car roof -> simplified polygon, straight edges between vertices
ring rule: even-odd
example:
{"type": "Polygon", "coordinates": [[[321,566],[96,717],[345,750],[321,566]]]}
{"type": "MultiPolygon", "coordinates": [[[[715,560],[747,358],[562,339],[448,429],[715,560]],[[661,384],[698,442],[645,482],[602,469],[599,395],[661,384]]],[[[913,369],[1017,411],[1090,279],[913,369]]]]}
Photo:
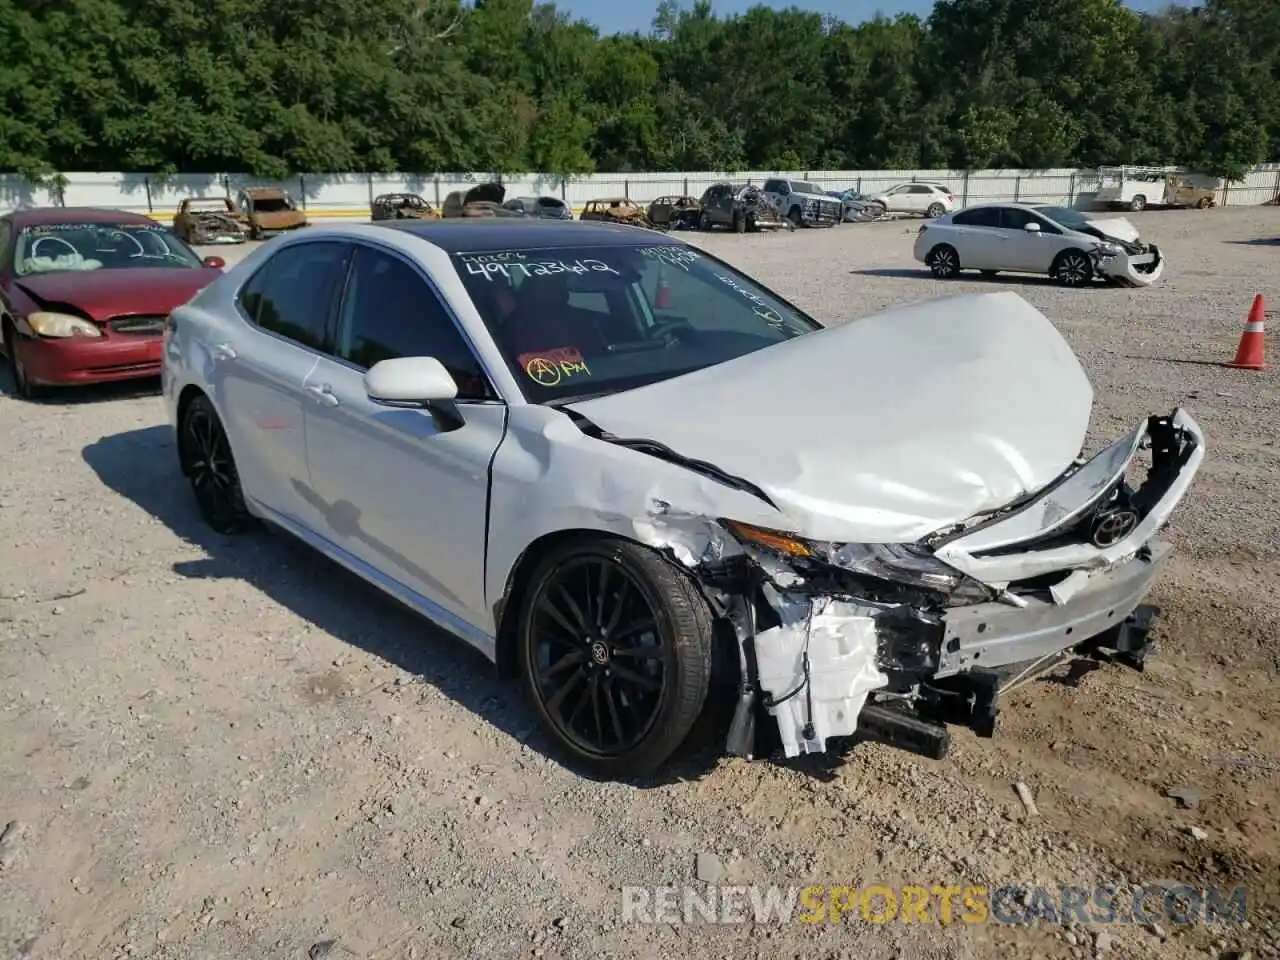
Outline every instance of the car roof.
{"type": "Polygon", "coordinates": [[[12,211],[11,218],[15,227],[85,223],[131,224],[155,226],[155,221],[145,215],[117,209],[92,207],[33,207],[12,211]]]}
{"type": "Polygon", "coordinates": [[[495,251],[533,247],[564,248],[583,246],[621,247],[642,244],[649,246],[667,245],[682,246],[681,240],[640,227],[596,221],[567,221],[515,218],[458,218],[435,221],[392,221],[375,224],[380,229],[399,230],[418,236],[450,253],[495,251]]]}
{"type": "Polygon", "coordinates": [[[1057,206],[1053,204],[1030,204],[1014,201],[991,201],[985,203],[973,204],[963,209],[965,211],[954,211],[957,213],[972,210],[998,207],[1003,208],[1012,208],[1025,210],[1029,211],[1041,208],[1057,206]]]}

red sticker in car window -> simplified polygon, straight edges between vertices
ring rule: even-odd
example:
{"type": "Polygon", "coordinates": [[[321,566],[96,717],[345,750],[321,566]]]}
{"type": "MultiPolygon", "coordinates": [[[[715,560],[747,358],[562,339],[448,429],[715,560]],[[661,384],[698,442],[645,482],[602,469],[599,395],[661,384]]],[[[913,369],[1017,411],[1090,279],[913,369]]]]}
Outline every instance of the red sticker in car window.
{"type": "Polygon", "coordinates": [[[590,376],[591,373],[580,351],[572,347],[561,347],[527,353],[518,356],[517,361],[529,377],[543,387],[552,387],[558,385],[563,379],[581,375],[590,376]]]}

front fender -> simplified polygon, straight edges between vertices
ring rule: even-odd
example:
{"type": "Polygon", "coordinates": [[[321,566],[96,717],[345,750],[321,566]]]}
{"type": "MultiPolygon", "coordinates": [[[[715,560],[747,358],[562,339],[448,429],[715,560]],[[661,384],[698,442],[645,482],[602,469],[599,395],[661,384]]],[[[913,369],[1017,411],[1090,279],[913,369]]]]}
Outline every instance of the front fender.
{"type": "Polygon", "coordinates": [[[571,531],[621,537],[669,552],[677,562],[692,566],[705,559],[737,552],[738,546],[716,521],[723,516],[771,528],[784,523],[779,512],[750,494],[726,486],[674,464],[584,435],[565,413],[540,405],[512,406],[507,433],[493,460],[485,577],[486,603],[490,610],[504,600],[516,569],[527,556],[530,546],[551,535],[571,531]]]}

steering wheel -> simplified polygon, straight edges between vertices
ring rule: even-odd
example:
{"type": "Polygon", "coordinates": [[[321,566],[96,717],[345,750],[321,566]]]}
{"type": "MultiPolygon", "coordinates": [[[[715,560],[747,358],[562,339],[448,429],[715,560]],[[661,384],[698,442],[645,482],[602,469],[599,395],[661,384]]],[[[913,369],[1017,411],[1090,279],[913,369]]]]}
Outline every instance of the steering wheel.
{"type": "Polygon", "coordinates": [[[155,254],[148,255],[145,249],[137,237],[123,230],[112,230],[105,231],[106,235],[114,240],[119,237],[123,237],[132,242],[137,249],[138,253],[132,253],[127,255],[129,259],[140,258],[150,256],[155,257],[155,254]]]}
{"type": "MultiPolygon", "coordinates": [[[[41,245],[47,241],[52,241],[62,245],[68,249],[73,257],[81,257],[80,251],[72,244],[64,238],[56,236],[44,236],[36,239],[32,244],[29,256],[33,259],[40,256],[39,251],[41,245]]],[[[49,259],[58,259],[54,256],[49,259]]]]}
{"type": "Polygon", "coordinates": [[[650,329],[650,335],[651,339],[664,341],[668,347],[674,345],[685,339],[696,339],[698,332],[687,320],[681,319],[658,320],[650,329]]]}

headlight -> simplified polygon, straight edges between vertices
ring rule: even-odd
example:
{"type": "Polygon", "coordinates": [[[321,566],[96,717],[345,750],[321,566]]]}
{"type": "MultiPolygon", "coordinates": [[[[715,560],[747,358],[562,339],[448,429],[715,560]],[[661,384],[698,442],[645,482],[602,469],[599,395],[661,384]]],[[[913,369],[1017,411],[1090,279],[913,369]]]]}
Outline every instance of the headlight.
{"type": "Polygon", "coordinates": [[[1121,252],[1120,248],[1115,244],[1103,242],[1097,245],[1096,249],[1099,254],[1104,257],[1113,257],[1118,256],[1121,252]]]}
{"type": "Polygon", "coordinates": [[[817,561],[867,577],[935,592],[957,599],[976,601],[992,600],[996,594],[993,589],[938,560],[928,548],[914,544],[892,544],[832,543],[806,540],[791,534],[726,520],[721,522],[740,543],[768,550],[787,558],[817,561]]]}
{"type": "Polygon", "coordinates": [[[26,319],[29,326],[40,336],[55,338],[67,338],[80,336],[89,337],[99,337],[103,335],[101,329],[88,321],[70,314],[40,311],[29,314],[26,319]]]}

